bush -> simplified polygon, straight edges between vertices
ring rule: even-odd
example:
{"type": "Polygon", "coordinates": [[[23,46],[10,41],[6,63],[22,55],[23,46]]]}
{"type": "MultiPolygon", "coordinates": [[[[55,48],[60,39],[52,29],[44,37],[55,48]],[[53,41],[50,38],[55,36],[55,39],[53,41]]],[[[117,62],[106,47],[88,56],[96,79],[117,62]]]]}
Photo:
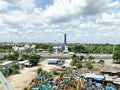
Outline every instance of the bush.
{"type": "Polygon", "coordinates": [[[29,60],[30,56],[29,55],[25,55],[25,53],[22,57],[23,60],[29,60]]]}
{"type": "Polygon", "coordinates": [[[90,62],[91,61],[95,59],[93,56],[89,56],[88,58],[90,62]]]}
{"type": "Polygon", "coordinates": [[[19,68],[18,64],[14,63],[11,65],[12,68],[19,69],[19,68]]]}
{"type": "Polygon", "coordinates": [[[19,74],[19,73],[18,69],[13,66],[14,67],[6,67],[2,69],[0,69],[0,70],[3,74],[4,76],[8,76],[14,74],[19,74]]]}
{"type": "Polygon", "coordinates": [[[53,70],[53,74],[55,75],[59,75],[59,73],[55,70],[53,70]]]}
{"type": "Polygon", "coordinates": [[[1,69],[1,73],[2,72],[4,76],[8,76],[12,74],[13,73],[13,69],[10,67],[6,67],[3,69],[1,69]]]}
{"type": "Polygon", "coordinates": [[[85,57],[84,56],[80,56],[80,61],[82,61],[85,57]]]}
{"type": "Polygon", "coordinates": [[[82,68],[82,63],[79,62],[78,64],[77,62],[75,66],[78,68],[82,68]]]}
{"type": "Polygon", "coordinates": [[[37,74],[38,74],[43,71],[41,67],[37,69],[37,74]]]}
{"type": "Polygon", "coordinates": [[[93,69],[93,66],[91,62],[86,62],[86,67],[89,69],[93,69]]]}
{"type": "Polygon", "coordinates": [[[71,66],[75,66],[75,65],[77,62],[78,61],[77,58],[73,58],[71,62],[70,63],[71,66]]]}
{"type": "Polygon", "coordinates": [[[12,74],[19,74],[19,73],[18,69],[13,68],[12,70],[13,70],[12,74]]]}
{"type": "Polygon", "coordinates": [[[47,72],[46,75],[47,76],[48,76],[52,77],[52,73],[51,72],[47,72]]]}
{"type": "Polygon", "coordinates": [[[14,54],[9,54],[4,56],[2,59],[3,60],[7,59],[8,60],[17,60],[19,57],[19,53],[17,52],[12,53],[14,54]]]}

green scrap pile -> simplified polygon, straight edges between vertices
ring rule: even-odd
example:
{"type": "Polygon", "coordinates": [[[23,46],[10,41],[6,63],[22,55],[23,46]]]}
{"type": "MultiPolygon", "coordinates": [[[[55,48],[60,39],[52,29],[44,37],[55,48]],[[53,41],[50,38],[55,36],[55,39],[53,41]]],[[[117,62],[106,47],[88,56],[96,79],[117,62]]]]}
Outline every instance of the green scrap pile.
{"type": "Polygon", "coordinates": [[[7,66],[5,67],[0,70],[3,74],[3,75],[7,77],[8,76],[14,74],[18,74],[19,72],[17,68],[7,66]]]}

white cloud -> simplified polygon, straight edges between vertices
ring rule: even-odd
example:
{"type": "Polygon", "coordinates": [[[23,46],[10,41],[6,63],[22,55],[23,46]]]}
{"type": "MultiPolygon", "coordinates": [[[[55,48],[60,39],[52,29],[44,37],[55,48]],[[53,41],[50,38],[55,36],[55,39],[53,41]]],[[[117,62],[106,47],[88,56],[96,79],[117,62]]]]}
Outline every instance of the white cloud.
{"type": "Polygon", "coordinates": [[[119,27],[120,29],[119,23],[120,25],[120,14],[119,10],[120,6],[120,1],[118,0],[114,1],[110,0],[64,0],[53,0],[53,4],[49,5],[44,9],[39,8],[41,7],[36,7],[35,2],[35,0],[0,0],[1,5],[0,6],[0,37],[7,36],[13,36],[13,38],[9,38],[16,41],[17,39],[23,41],[31,41],[39,41],[38,38],[40,38],[40,41],[46,42],[49,41],[55,41],[53,37],[59,37],[58,40],[62,41],[60,37],[62,37],[62,34],[67,33],[71,39],[69,41],[73,42],[74,41],[72,37],[75,36],[74,39],[79,39],[79,37],[83,37],[81,41],[86,41],[93,40],[92,38],[99,38],[96,36],[102,36],[101,39],[101,43],[104,39],[102,38],[109,36],[108,33],[112,33],[115,37],[116,30],[118,35],[119,33],[120,35],[119,27]],[[88,40],[83,40],[83,39],[87,39],[88,40]]]}
{"type": "Polygon", "coordinates": [[[84,0],[54,0],[54,4],[47,8],[47,9],[44,13],[44,17],[49,19],[49,22],[56,23],[62,23],[71,21],[73,19],[80,18],[78,17],[85,15],[83,16],[96,15],[105,11],[108,11],[109,8],[113,6],[114,5],[107,6],[112,3],[108,0],[104,1],[104,0],[97,1],[99,0],[88,0],[90,1],[84,0]],[[66,6],[63,6],[64,5],[66,6]]]}
{"type": "Polygon", "coordinates": [[[17,33],[18,31],[18,29],[7,29],[6,31],[10,33],[17,33]]]}
{"type": "Polygon", "coordinates": [[[2,0],[0,0],[0,11],[7,9],[8,3],[2,0]]]}
{"type": "Polygon", "coordinates": [[[100,16],[102,17],[98,17],[96,22],[98,23],[102,23],[101,24],[103,23],[104,25],[105,23],[109,25],[109,24],[114,23],[114,18],[112,14],[104,13],[100,16]]]}
{"type": "Polygon", "coordinates": [[[34,33],[34,31],[32,30],[28,30],[25,32],[29,34],[30,33],[34,33]]]}
{"type": "Polygon", "coordinates": [[[76,37],[81,37],[81,35],[80,34],[76,34],[76,37]]]}
{"type": "Polygon", "coordinates": [[[120,3],[119,0],[115,0],[117,1],[111,2],[108,4],[108,7],[113,8],[120,7],[120,5],[119,7],[120,3]]]}
{"type": "Polygon", "coordinates": [[[34,1],[35,0],[2,0],[0,1],[4,1],[10,5],[8,6],[15,6],[20,7],[23,11],[30,12],[31,12],[31,11],[34,7],[35,6],[34,1]]]}
{"type": "Polygon", "coordinates": [[[59,36],[60,36],[60,37],[64,35],[60,33],[56,35],[59,36]]]}
{"type": "Polygon", "coordinates": [[[55,23],[58,23],[70,21],[72,18],[76,18],[81,10],[79,9],[82,7],[86,5],[86,4],[85,0],[70,0],[72,1],[68,0],[54,0],[54,4],[47,8],[47,9],[44,13],[44,17],[48,18],[49,20],[55,23]],[[64,5],[66,6],[63,6],[64,5]]]}

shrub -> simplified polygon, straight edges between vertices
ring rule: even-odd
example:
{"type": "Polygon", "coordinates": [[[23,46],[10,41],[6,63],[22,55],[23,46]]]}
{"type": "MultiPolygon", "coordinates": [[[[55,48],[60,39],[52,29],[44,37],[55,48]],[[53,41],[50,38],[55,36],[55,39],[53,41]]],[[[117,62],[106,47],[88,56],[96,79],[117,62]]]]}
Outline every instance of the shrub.
{"type": "Polygon", "coordinates": [[[18,69],[13,68],[12,70],[13,70],[12,74],[19,74],[19,73],[18,69]]]}
{"type": "Polygon", "coordinates": [[[14,63],[11,65],[12,68],[19,69],[19,68],[18,64],[14,63]]]}
{"type": "Polygon", "coordinates": [[[95,59],[93,56],[89,56],[88,58],[90,62],[91,61],[95,59]]]}
{"type": "Polygon", "coordinates": [[[41,67],[37,69],[37,74],[38,74],[43,71],[41,67]]]}
{"type": "Polygon", "coordinates": [[[29,60],[29,57],[31,56],[27,55],[24,54],[22,57],[23,60],[29,60]]]}
{"type": "Polygon", "coordinates": [[[72,61],[70,63],[71,66],[75,66],[75,65],[77,62],[78,61],[77,58],[76,58],[72,59],[72,61]]]}
{"type": "Polygon", "coordinates": [[[77,62],[75,66],[78,68],[82,68],[82,63],[79,62],[78,64],[77,62]]]}
{"type": "Polygon", "coordinates": [[[80,61],[82,61],[85,57],[84,56],[80,56],[80,61]]]}
{"type": "Polygon", "coordinates": [[[59,73],[55,70],[53,70],[53,74],[55,75],[59,75],[59,73]]]}
{"type": "Polygon", "coordinates": [[[17,52],[12,53],[14,54],[9,54],[4,56],[2,59],[3,60],[7,59],[10,60],[17,60],[19,56],[19,53],[17,52]]]}
{"type": "Polygon", "coordinates": [[[89,69],[93,69],[93,66],[91,62],[86,62],[86,67],[89,69]]]}
{"type": "Polygon", "coordinates": [[[8,76],[12,74],[13,73],[13,69],[10,67],[6,67],[0,71],[2,72],[4,76],[8,76]]]}

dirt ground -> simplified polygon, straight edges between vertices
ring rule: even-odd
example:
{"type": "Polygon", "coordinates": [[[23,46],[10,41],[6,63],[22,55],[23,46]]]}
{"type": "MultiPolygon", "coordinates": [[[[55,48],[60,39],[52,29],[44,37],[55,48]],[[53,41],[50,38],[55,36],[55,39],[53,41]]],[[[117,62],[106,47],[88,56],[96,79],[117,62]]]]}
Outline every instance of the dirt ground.
{"type": "MultiPolygon", "coordinates": [[[[51,71],[49,70],[56,68],[61,68],[59,66],[53,65],[48,65],[46,59],[45,61],[41,61],[38,66],[29,68],[25,68],[19,71],[22,72],[20,74],[12,75],[6,78],[9,84],[12,86],[13,90],[20,90],[27,85],[28,85],[32,78],[34,78],[34,77],[36,74],[36,72],[39,67],[43,68],[43,70],[47,71],[51,71]]],[[[3,86],[0,84],[0,90],[4,90],[3,86]]]]}
{"type": "MultiPolygon", "coordinates": [[[[120,73],[120,64],[114,64],[112,59],[107,59],[103,61],[105,61],[105,63],[104,64],[100,64],[96,63],[94,64],[94,68],[100,70],[113,71],[119,71],[120,73]]],[[[97,62],[100,60],[96,59],[94,60],[97,62]]]]}

